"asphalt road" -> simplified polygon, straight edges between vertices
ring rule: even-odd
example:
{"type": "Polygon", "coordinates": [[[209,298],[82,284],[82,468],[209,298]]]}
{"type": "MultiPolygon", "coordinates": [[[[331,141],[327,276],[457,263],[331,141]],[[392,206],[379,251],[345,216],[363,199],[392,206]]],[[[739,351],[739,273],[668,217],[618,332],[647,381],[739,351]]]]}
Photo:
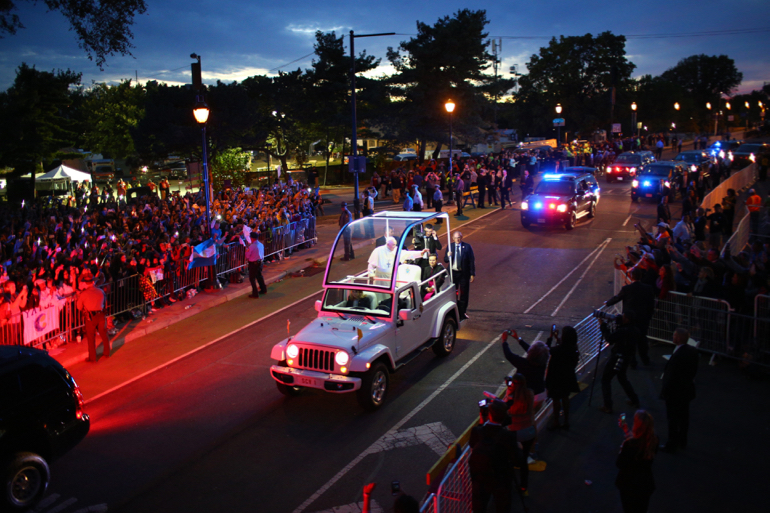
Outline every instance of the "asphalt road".
{"type": "Polygon", "coordinates": [[[287,318],[297,328],[314,317],[313,296],[272,317],[247,328],[89,404],[93,430],[79,447],[54,464],[51,491],[62,503],[77,498],[62,511],[100,505],[112,511],[133,512],[175,511],[198,512],[224,511],[307,512],[326,511],[359,501],[364,483],[377,481],[374,499],[382,508],[391,508],[390,481],[399,480],[404,491],[421,499],[425,489],[425,474],[448,444],[477,416],[477,404],[484,390],[495,391],[511,368],[495,339],[503,329],[514,327],[529,342],[551,326],[575,323],[612,295],[612,256],[634,240],[633,223],[642,218],[649,224],[655,217],[655,204],[631,204],[627,183],[603,184],[597,218],[581,220],[573,231],[521,227],[518,208],[498,211],[464,228],[465,240],[474,247],[478,275],[471,289],[469,320],[463,323],[454,353],[442,361],[428,351],[393,376],[387,404],[377,413],[363,413],[352,394],[334,396],[311,390],[289,400],[279,394],[268,372],[270,347],[285,336],[287,318]]]}

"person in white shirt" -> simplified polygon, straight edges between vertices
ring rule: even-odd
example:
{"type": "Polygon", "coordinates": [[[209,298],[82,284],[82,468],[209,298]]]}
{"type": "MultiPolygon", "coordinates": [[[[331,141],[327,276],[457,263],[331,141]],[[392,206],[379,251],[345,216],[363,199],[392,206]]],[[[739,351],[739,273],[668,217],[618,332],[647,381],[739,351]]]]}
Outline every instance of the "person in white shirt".
{"type": "Polygon", "coordinates": [[[674,240],[681,244],[686,244],[690,242],[693,238],[694,234],[694,227],[691,222],[689,215],[684,215],[680,221],[676,224],[673,230],[674,240]]]}
{"type": "MultiPolygon", "coordinates": [[[[368,273],[370,278],[376,281],[378,285],[385,285],[391,278],[395,262],[397,246],[397,240],[393,237],[386,237],[386,245],[375,248],[372,252],[368,260],[368,273]]],[[[426,248],[420,251],[414,251],[402,250],[400,259],[402,263],[406,260],[419,258],[429,252],[426,248]]]]}
{"type": "Polygon", "coordinates": [[[413,211],[421,212],[423,208],[423,201],[422,196],[417,185],[412,186],[413,191],[412,195],[413,201],[413,211]]]}
{"type": "Polygon", "coordinates": [[[259,298],[260,293],[267,294],[267,288],[262,273],[264,254],[264,245],[258,239],[259,234],[258,230],[253,230],[250,235],[252,241],[251,245],[247,248],[245,256],[248,262],[249,280],[252,287],[252,294],[248,297],[255,298],[259,298]],[[259,289],[257,289],[257,282],[259,285],[259,289]]]}

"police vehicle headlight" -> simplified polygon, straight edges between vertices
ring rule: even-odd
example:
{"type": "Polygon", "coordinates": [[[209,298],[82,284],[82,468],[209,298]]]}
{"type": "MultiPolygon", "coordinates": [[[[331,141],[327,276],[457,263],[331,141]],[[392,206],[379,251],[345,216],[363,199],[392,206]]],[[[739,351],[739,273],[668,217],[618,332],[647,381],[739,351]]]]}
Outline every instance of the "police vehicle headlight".
{"type": "Polygon", "coordinates": [[[635,167],[631,167],[630,169],[630,173],[634,173],[636,172],[636,168],[635,167]]]}
{"type": "Polygon", "coordinates": [[[349,356],[346,352],[342,351],[336,353],[335,358],[335,362],[340,366],[346,366],[349,361],[349,356]]]}
{"type": "Polygon", "coordinates": [[[294,344],[290,344],[286,349],[286,353],[288,357],[293,359],[297,357],[299,353],[299,347],[294,344]]]}
{"type": "Polygon", "coordinates": [[[691,165],[690,168],[691,172],[696,172],[698,169],[699,168],[695,165],[691,165]]]}
{"type": "Polygon", "coordinates": [[[567,205],[565,204],[560,204],[559,206],[558,204],[557,210],[558,212],[562,212],[562,213],[567,211],[567,205]]]}
{"type": "Polygon", "coordinates": [[[664,185],[666,188],[670,188],[670,182],[665,180],[664,185]]]}
{"type": "Polygon", "coordinates": [[[524,201],[523,203],[522,201],[521,208],[523,210],[528,210],[529,206],[528,202],[524,201]]]}
{"type": "Polygon", "coordinates": [[[637,188],[639,185],[639,184],[638,180],[633,180],[632,183],[631,182],[633,188],[637,188]]]}

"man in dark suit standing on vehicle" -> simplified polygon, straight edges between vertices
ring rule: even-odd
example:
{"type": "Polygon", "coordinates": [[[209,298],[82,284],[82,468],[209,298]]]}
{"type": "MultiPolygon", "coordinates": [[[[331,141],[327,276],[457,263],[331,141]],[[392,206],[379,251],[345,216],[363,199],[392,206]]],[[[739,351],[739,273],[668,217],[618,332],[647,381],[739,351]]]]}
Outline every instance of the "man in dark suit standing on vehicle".
{"type": "Polygon", "coordinates": [[[457,230],[453,235],[453,242],[447,249],[444,259],[445,263],[450,263],[450,254],[452,260],[449,268],[452,274],[452,279],[459,296],[457,304],[461,321],[469,318],[466,313],[469,299],[469,285],[474,281],[475,275],[475,259],[472,247],[468,244],[462,242],[463,234],[457,230]]]}
{"type": "MultiPolygon", "coordinates": [[[[634,267],[630,274],[631,283],[622,287],[618,294],[606,302],[606,305],[610,306],[622,301],[624,311],[629,310],[635,312],[636,317],[635,324],[641,333],[637,350],[642,361],[646,366],[650,364],[648,349],[647,333],[650,322],[654,313],[655,301],[655,292],[652,286],[646,284],[641,281],[644,276],[644,271],[638,267],[634,267]]],[[[636,367],[635,355],[630,363],[632,368],[636,367]]]]}
{"type": "Polygon", "coordinates": [[[698,366],[698,353],[697,349],[687,344],[689,337],[689,332],[683,328],[677,328],[673,334],[674,351],[665,367],[662,388],[660,396],[665,402],[666,406],[669,435],[667,443],[660,448],[666,452],[673,453],[678,448],[685,448],[687,444],[687,434],[689,426],[689,406],[696,394],[694,380],[698,366]]]}

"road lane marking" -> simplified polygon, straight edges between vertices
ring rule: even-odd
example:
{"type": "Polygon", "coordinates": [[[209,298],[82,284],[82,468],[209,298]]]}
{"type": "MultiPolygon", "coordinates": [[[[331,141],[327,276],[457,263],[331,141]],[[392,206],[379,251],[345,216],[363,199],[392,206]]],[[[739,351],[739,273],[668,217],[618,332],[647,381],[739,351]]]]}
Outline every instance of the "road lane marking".
{"type": "Polygon", "coordinates": [[[98,399],[137,381],[163,368],[173,364],[206,348],[218,342],[269,318],[295,306],[300,303],[310,298],[323,292],[323,290],[319,290],[288,305],[278,310],[249,323],[201,346],[175,358],[143,373],[131,379],[97,395],[87,400],[86,404],[92,403],[98,399]]]}
{"type": "Polygon", "coordinates": [[[368,455],[378,451],[374,450],[381,445],[381,441],[396,434],[400,428],[424,408],[453,382],[459,377],[487,351],[501,339],[501,335],[498,335],[467,362],[447,380],[387,432],[379,438],[374,443],[355,458],[297,508],[293,513],[301,513],[350,471],[368,455]]]}
{"type": "MultiPolygon", "coordinates": [[[[358,503],[354,503],[342,506],[332,507],[334,508],[316,512],[317,513],[363,513],[363,501],[358,503]]],[[[373,498],[370,503],[370,507],[369,511],[372,513],[385,513],[385,511],[373,498]]]]}
{"type": "Polygon", "coordinates": [[[626,219],[622,225],[622,226],[626,226],[627,224],[631,219],[633,215],[639,212],[639,209],[638,209],[633,212],[629,214],[629,215],[626,219]]]}
{"type": "Polygon", "coordinates": [[[605,246],[603,245],[609,242],[611,238],[606,239],[590,253],[578,264],[555,285],[539,299],[527,309],[522,313],[526,314],[530,312],[530,311],[547,297],[555,290],[565,281],[587,261],[595,253],[605,246]]]}
{"type": "Polygon", "coordinates": [[[550,316],[555,317],[557,313],[560,309],[565,303],[583,280],[587,273],[598,259],[604,250],[608,247],[609,243],[612,239],[606,239],[601,248],[587,267],[576,282],[569,292],[565,296],[550,316]]]}

